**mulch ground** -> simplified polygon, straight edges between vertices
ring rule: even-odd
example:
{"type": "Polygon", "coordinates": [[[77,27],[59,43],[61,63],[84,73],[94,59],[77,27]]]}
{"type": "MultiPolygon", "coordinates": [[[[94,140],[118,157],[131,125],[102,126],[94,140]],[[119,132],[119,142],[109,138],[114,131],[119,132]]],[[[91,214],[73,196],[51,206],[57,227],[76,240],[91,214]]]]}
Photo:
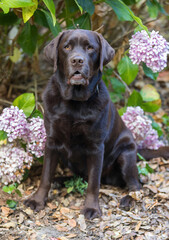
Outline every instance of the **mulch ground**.
{"type": "Polygon", "coordinates": [[[11,198],[9,195],[1,191],[0,208],[0,240],[18,240],[22,239],[33,240],[56,240],[79,239],[90,240],[95,239],[100,239],[141,240],[145,239],[150,240],[162,240],[169,239],[169,161],[159,158],[151,160],[149,164],[154,169],[154,173],[142,178],[143,184],[143,195],[141,199],[135,200],[132,208],[128,211],[120,210],[119,205],[120,199],[127,194],[127,190],[105,185],[101,185],[99,200],[103,215],[100,219],[96,219],[89,221],[84,219],[84,217],[81,213],[85,196],[81,196],[79,193],[67,194],[67,189],[57,184],[53,184],[49,196],[49,200],[45,209],[37,213],[33,212],[30,208],[26,208],[23,204],[23,199],[36,190],[37,186],[39,185],[40,177],[32,170],[29,178],[18,187],[24,196],[22,199],[15,195],[13,199],[18,200],[18,207],[14,210],[9,209],[6,204],[6,200],[11,198]]]}

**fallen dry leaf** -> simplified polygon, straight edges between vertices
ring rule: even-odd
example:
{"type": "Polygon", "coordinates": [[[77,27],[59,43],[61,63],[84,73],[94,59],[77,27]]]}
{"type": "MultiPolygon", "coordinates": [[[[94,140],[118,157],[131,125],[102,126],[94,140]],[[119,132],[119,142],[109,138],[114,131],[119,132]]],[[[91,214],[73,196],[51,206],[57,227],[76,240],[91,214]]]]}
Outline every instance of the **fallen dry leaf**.
{"type": "Polygon", "coordinates": [[[136,226],[135,229],[136,232],[138,232],[142,223],[143,222],[139,221],[136,226]]]}
{"type": "Polygon", "coordinates": [[[72,234],[74,233],[70,234],[66,236],[68,239],[74,238],[78,235],[76,234],[72,234]]]}
{"type": "Polygon", "coordinates": [[[142,199],[143,197],[143,193],[145,193],[141,190],[139,191],[129,192],[129,196],[130,196],[134,199],[138,201],[142,199]]]}
{"type": "Polygon", "coordinates": [[[84,215],[80,214],[77,220],[78,223],[80,227],[80,230],[86,232],[86,226],[87,228],[85,220],[84,215]]]}
{"type": "Polygon", "coordinates": [[[154,193],[157,193],[158,191],[157,187],[156,186],[148,185],[144,185],[145,188],[147,188],[154,193]]]}
{"type": "Polygon", "coordinates": [[[68,219],[68,223],[72,228],[76,227],[76,221],[73,219],[68,219]]]}
{"type": "Polygon", "coordinates": [[[17,224],[16,222],[11,222],[13,221],[6,223],[2,225],[2,227],[7,228],[15,228],[17,224]]]}
{"type": "Polygon", "coordinates": [[[12,212],[13,212],[13,210],[7,207],[1,207],[2,215],[6,217],[12,212]]]}

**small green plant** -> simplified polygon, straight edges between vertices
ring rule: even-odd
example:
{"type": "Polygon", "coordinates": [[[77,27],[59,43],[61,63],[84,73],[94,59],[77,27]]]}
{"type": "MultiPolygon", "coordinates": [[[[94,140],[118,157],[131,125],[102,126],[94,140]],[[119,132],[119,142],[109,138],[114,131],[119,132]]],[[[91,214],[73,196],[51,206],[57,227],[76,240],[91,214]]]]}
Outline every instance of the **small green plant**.
{"type": "Polygon", "coordinates": [[[137,154],[137,155],[140,160],[145,162],[145,167],[142,168],[141,166],[137,166],[138,168],[138,170],[139,176],[140,174],[145,176],[149,174],[147,173],[153,173],[154,171],[149,165],[144,157],[142,156],[138,153],[137,154]]]}
{"type": "Polygon", "coordinates": [[[67,193],[74,192],[79,192],[82,196],[84,193],[84,192],[87,188],[88,184],[87,182],[83,180],[83,178],[76,176],[75,176],[69,180],[64,182],[65,186],[67,189],[67,193]]]}
{"type": "MultiPolygon", "coordinates": [[[[18,185],[19,184],[14,183],[16,184],[12,184],[8,186],[4,186],[2,189],[3,191],[11,195],[12,197],[13,198],[15,194],[20,195],[18,196],[22,197],[22,195],[19,189],[17,189],[18,185]]],[[[14,209],[12,210],[16,209],[18,202],[12,199],[8,199],[6,202],[6,204],[7,204],[9,208],[14,209]]]]}

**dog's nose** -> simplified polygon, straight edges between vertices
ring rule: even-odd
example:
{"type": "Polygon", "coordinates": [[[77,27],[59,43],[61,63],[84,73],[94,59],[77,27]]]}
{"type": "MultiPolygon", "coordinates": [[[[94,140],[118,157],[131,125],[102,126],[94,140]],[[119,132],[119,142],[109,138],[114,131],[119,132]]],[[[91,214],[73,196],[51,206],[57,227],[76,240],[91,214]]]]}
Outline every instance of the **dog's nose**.
{"type": "Polygon", "coordinates": [[[73,56],[75,57],[71,58],[71,64],[74,66],[79,65],[77,66],[82,66],[84,62],[84,60],[82,56],[73,56]]]}

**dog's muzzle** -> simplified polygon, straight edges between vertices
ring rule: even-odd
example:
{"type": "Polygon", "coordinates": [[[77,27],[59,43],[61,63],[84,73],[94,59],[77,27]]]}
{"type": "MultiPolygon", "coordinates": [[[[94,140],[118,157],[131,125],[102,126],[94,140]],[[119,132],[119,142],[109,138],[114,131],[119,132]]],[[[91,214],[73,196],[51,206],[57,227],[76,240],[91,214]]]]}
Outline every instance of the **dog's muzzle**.
{"type": "Polygon", "coordinates": [[[88,85],[89,83],[88,79],[85,78],[81,73],[77,71],[78,72],[76,72],[69,78],[68,83],[68,84],[75,85],[88,85]]]}

